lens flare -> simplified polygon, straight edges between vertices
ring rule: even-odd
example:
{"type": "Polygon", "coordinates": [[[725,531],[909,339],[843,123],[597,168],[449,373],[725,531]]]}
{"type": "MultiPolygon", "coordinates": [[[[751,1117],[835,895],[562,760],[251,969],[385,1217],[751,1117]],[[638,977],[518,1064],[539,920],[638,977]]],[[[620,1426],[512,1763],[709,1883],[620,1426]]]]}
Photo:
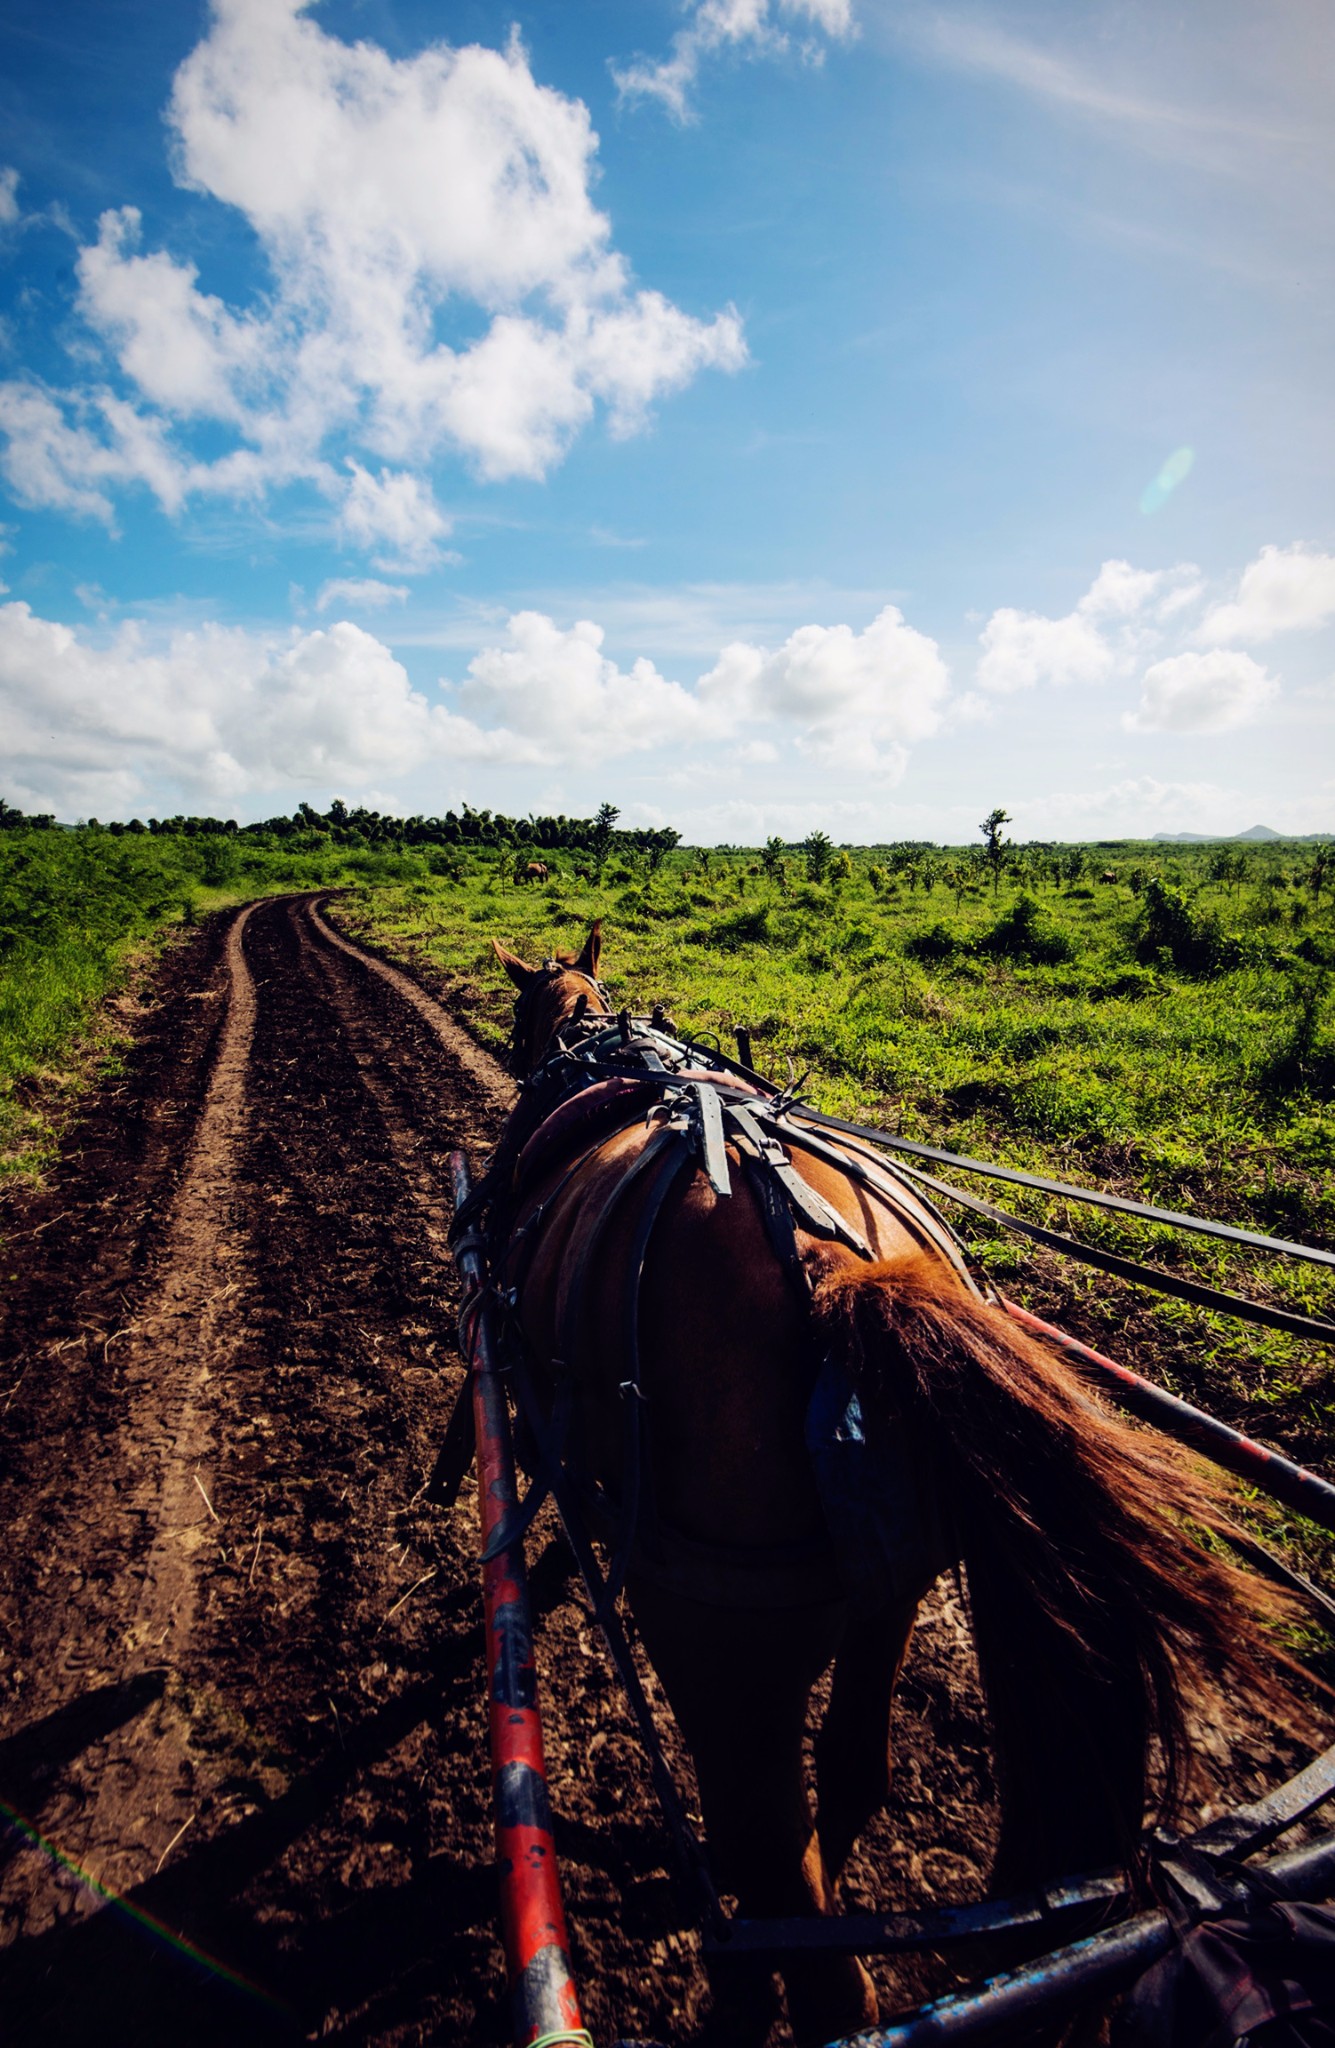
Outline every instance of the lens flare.
{"type": "Polygon", "coordinates": [[[5,1822],[31,1845],[47,1857],[57,1870],[69,1876],[100,1901],[161,1942],[166,1948],[227,1985],[255,1999],[274,2012],[290,2016],[288,2008],[261,1987],[193,1943],[96,1877],[41,1833],[32,1821],[0,1798],[0,1822],[5,1822]]]}
{"type": "Polygon", "coordinates": [[[1192,447],[1184,446],[1174,451],[1167,459],[1156,476],[1146,487],[1141,496],[1139,509],[1146,515],[1152,514],[1160,508],[1185,479],[1194,465],[1195,455],[1192,447]]]}

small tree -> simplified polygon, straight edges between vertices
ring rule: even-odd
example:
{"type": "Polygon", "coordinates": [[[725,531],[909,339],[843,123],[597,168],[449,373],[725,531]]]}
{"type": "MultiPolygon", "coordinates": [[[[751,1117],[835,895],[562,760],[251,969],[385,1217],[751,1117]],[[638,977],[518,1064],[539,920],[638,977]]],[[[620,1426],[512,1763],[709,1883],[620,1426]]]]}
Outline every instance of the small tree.
{"type": "Polygon", "coordinates": [[[600,805],[594,821],[589,844],[597,881],[601,883],[603,869],[611,849],[615,823],[619,815],[619,809],[607,801],[600,805]]]}
{"type": "Polygon", "coordinates": [[[970,881],[970,874],[968,862],[961,858],[946,863],[941,874],[946,886],[954,893],[957,913],[962,904],[962,899],[970,881]]]}
{"type": "Polygon", "coordinates": [[[761,855],[761,864],[766,875],[772,881],[778,879],[783,868],[783,857],[786,843],[776,835],[772,835],[767,840],[761,855]]]}
{"type": "Polygon", "coordinates": [[[804,840],[802,849],[806,859],[808,879],[815,884],[824,879],[829,869],[833,853],[833,845],[828,835],[820,830],[815,830],[804,840]]]}
{"type": "Polygon", "coordinates": [[[1312,897],[1314,906],[1319,905],[1322,890],[1335,874],[1335,851],[1329,846],[1321,846],[1315,852],[1304,878],[1312,897]]]}
{"type": "Polygon", "coordinates": [[[984,837],[984,856],[991,871],[994,899],[997,892],[1002,871],[1006,863],[1008,848],[1002,828],[1011,821],[1010,814],[1003,808],[996,806],[978,828],[984,837]]]}

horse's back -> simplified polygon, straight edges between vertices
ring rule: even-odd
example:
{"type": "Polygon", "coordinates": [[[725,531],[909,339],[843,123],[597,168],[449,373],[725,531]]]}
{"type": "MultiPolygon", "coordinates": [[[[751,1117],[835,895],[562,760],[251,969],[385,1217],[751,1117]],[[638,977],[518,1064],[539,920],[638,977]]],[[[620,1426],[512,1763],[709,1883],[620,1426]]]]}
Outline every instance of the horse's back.
{"type": "MultiPolygon", "coordinates": [[[[806,1440],[806,1414],[817,1372],[806,1292],[778,1255],[748,1168],[729,1145],[731,1194],[717,1195],[702,1171],[685,1162],[663,1198],[653,1161],[644,1158],[654,1130],[641,1124],[596,1141],[578,1164],[554,1157],[525,1191],[511,1243],[525,1243],[525,1219],[543,1208],[536,1246],[518,1278],[518,1308],[528,1356],[572,1376],[577,1392],[578,1455],[595,1476],[618,1491],[625,1438],[626,1383],[633,1380],[643,1396],[655,1510],[664,1523],[694,1543],[759,1550],[821,1541],[826,1528],[806,1440]],[[638,1277],[638,1357],[631,1347],[631,1315],[647,1211],[660,1198],[638,1277]]],[[[880,1259],[922,1248],[926,1227],[915,1206],[899,1207],[828,1163],[793,1147],[793,1165],[880,1259]]],[[[796,1230],[798,1254],[809,1264],[856,1260],[856,1252],[796,1230]]]]}

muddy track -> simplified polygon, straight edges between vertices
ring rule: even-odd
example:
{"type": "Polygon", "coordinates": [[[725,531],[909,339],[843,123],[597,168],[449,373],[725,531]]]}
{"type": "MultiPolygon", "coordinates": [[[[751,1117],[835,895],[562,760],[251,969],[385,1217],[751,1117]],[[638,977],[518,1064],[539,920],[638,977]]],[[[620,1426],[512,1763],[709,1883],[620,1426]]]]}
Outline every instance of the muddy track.
{"type": "MultiPolygon", "coordinates": [[[[2,1218],[0,1346],[0,1777],[0,2000],[7,2040],[122,2043],[340,2040],[375,2043],[508,2040],[494,1918],[473,1509],[435,1510],[422,1495],[461,1369],[455,1352],[445,1156],[457,1144],[485,1155],[512,1099],[508,1080],[418,983],[346,941],[313,898],[286,898],[211,921],[167,957],[124,1075],[93,1102],[47,1186],[2,1218]]],[[[663,1841],[633,1738],[549,1522],[541,1520],[534,1563],[557,1826],[588,2020],[598,2037],[693,2041],[708,2005],[694,1939],[673,1899],[663,1841]]],[[[919,1626],[898,1704],[896,1798],[854,1864],[848,1902],[868,1907],[970,1894],[983,1882],[991,1827],[986,1755],[959,1602],[943,1587],[919,1626]]],[[[901,1978],[899,1997],[950,1980],[901,1978]]],[[[1234,1782],[1254,1783],[1262,1744],[1234,1782]]]]}

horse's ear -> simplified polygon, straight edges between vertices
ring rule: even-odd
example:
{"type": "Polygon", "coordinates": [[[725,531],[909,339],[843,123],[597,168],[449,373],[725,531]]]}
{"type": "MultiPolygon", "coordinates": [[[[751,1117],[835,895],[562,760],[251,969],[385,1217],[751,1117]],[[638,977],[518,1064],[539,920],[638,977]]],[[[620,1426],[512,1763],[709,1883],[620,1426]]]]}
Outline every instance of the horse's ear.
{"type": "Polygon", "coordinates": [[[526,964],[493,937],[491,942],[496,956],[507,974],[516,987],[523,990],[537,971],[526,964]]]}
{"type": "Polygon", "coordinates": [[[596,919],[593,924],[581,952],[574,963],[576,969],[596,980],[602,940],[601,933],[601,919],[596,919]]]}

